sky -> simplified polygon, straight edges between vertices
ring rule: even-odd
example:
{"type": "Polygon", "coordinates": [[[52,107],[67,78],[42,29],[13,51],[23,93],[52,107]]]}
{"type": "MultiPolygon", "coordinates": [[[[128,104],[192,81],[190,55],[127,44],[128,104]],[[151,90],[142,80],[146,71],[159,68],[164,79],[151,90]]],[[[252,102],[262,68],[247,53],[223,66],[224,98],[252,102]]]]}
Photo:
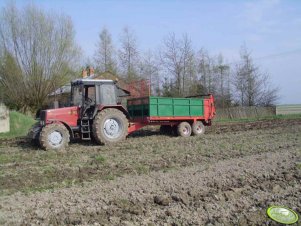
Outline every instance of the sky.
{"type": "MultiPolygon", "coordinates": [[[[301,104],[301,0],[295,0],[214,0],[201,1],[193,0],[134,0],[81,0],[53,0],[49,1],[43,0],[15,0],[16,5],[21,8],[31,2],[47,11],[65,14],[71,17],[76,31],[76,40],[86,56],[92,59],[100,31],[105,27],[109,30],[112,35],[114,43],[118,43],[121,32],[127,26],[133,30],[137,38],[139,48],[143,51],[158,49],[162,41],[169,33],[173,32],[179,37],[185,33],[190,37],[195,49],[206,48],[211,56],[221,54],[226,58],[228,63],[239,62],[239,52],[242,45],[246,45],[250,51],[255,63],[264,72],[269,73],[273,85],[280,88],[278,104],[301,104]]],[[[0,8],[7,4],[8,0],[0,0],[0,8]]]]}

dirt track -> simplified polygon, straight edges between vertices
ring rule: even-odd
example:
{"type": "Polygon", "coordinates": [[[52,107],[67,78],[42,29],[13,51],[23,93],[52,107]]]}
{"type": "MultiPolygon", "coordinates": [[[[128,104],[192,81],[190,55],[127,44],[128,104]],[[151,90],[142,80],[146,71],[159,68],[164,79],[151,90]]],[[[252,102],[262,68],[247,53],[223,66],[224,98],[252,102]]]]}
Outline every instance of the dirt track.
{"type": "Polygon", "coordinates": [[[213,126],[204,137],[183,138],[163,136],[151,131],[131,136],[125,143],[111,147],[77,144],[73,144],[66,153],[47,153],[20,143],[11,148],[1,147],[0,152],[3,156],[10,155],[19,156],[12,160],[5,159],[1,164],[2,175],[0,185],[3,194],[0,198],[0,224],[27,224],[60,225],[64,224],[75,225],[186,225],[277,225],[266,217],[265,210],[270,205],[286,205],[301,214],[301,120],[271,120],[255,124],[251,123],[213,126]],[[67,185],[66,181],[74,181],[67,185]],[[37,188],[43,188],[40,193],[37,188]],[[47,181],[42,180],[47,176],[47,181]],[[27,193],[28,188],[31,192],[27,193]]]}

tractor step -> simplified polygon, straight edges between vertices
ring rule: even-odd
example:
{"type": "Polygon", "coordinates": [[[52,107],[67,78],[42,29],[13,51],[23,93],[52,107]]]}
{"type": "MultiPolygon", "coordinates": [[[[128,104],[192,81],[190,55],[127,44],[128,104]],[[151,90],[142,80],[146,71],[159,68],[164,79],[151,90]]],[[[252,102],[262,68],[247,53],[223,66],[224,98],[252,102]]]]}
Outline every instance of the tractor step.
{"type": "Polygon", "coordinates": [[[91,140],[91,135],[90,126],[89,119],[85,117],[81,119],[81,139],[84,140],[91,140]]]}

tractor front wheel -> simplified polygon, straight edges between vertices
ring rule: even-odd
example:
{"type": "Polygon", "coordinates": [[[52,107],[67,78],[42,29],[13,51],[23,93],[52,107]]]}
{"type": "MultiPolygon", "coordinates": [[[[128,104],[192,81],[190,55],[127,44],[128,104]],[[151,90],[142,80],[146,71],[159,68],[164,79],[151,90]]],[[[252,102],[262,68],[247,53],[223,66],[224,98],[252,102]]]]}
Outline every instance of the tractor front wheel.
{"type": "Polygon", "coordinates": [[[92,127],[93,131],[93,135],[97,143],[101,144],[105,144],[114,143],[124,140],[128,134],[128,121],[126,117],[122,112],[117,109],[112,108],[108,108],[99,112],[94,119],[94,121],[92,127]]]}
{"type": "Polygon", "coordinates": [[[187,122],[182,122],[178,125],[177,129],[178,135],[184,137],[189,137],[191,135],[192,131],[192,129],[189,123],[187,122]]]}
{"type": "Polygon", "coordinates": [[[70,140],[70,136],[69,132],[65,126],[63,124],[53,123],[54,124],[49,124],[42,128],[39,139],[41,147],[46,150],[59,150],[63,149],[67,147],[70,140]]]}

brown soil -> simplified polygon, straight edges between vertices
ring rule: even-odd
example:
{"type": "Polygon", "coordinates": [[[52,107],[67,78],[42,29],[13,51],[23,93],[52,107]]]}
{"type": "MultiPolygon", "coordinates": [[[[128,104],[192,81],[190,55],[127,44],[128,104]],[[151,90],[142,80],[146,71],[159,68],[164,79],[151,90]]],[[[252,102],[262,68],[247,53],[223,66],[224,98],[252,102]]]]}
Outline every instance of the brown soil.
{"type": "Polygon", "coordinates": [[[72,144],[67,152],[44,152],[24,142],[17,142],[10,147],[3,145],[0,149],[0,195],[0,224],[15,225],[180,225],[278,225],[267,217],[265,211],[271,205],[286,205],[301,214],[301,120],[272,120],[254,123],[244,123],[214,126],[204,136],[186,138],[164,136],[152,131],[137,133],[127,139],[124,143],[113,146],[97,146],[93,144],[72,144]]]}

